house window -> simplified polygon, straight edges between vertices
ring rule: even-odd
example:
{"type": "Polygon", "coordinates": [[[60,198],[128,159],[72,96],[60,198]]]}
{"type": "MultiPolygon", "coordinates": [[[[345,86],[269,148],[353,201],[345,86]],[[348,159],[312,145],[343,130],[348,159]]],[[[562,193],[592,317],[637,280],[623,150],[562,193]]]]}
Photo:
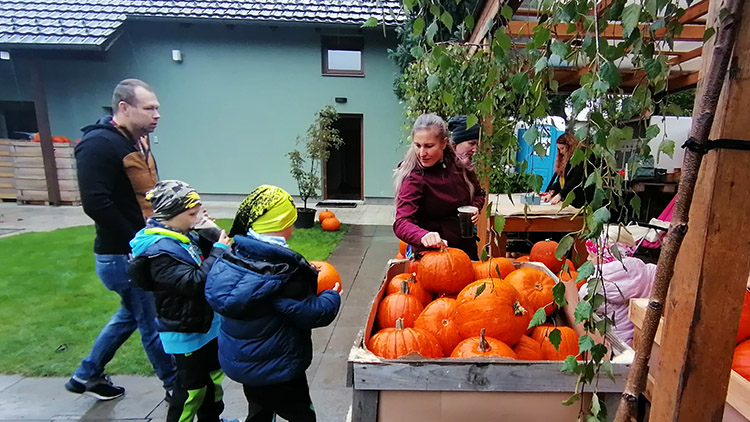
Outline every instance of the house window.
{"type": "Polygon", "coordinates": [[[362,37],[323,37],[322,42],[322,70],[324,75],[347,76],[363,76],[364,72],[362,59],[363,41],[362,37]]]}

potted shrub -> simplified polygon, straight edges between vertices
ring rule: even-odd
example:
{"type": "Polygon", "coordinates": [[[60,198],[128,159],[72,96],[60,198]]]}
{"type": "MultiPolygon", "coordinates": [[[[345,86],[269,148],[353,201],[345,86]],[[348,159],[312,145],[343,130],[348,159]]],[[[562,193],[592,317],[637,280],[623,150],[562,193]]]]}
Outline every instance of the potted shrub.
{"type": "Polygon", "coordinates": [[[303,143],[305,147],[302,151],[296,149],[288,153],[291,167],[290,173],[297,183],[300,197],[304,203],[303,208],[298,208],[298,217],[295,227],[300,228],[308,228],[313,227],[316,210],[307,206],[307,202],[309,198],[318,196],[321,186],[322,179],[321,174],[323,164],[329,158],[331,148],[338,149],[343,143],[338,130],[333,127],[333,123],[339,118],[338,114],[333,106],[328,105],[316,113],[316,120],[308,129],[305,138],[298,140],[298,144],[303,143]]]}

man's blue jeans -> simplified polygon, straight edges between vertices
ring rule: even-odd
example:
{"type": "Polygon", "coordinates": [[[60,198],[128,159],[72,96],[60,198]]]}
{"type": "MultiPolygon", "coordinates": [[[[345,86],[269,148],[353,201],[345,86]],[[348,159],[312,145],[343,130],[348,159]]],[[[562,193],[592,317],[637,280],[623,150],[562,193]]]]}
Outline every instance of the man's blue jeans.
{"type": "Polygon", "coordinates": [[[137,328],[140,332],[142,345],[154,369],[155,373],[162,381],[166,390],[172,390],[175,382],[176,370],[172,356],[164,352],[156,326],[156,312],[152,293],[143,290],[131,283],[127,271],[128,255],[105,255],[95,254],[96,266],[96,273],[106,288],[119,294],[121,301],[121,306],[102,330],[96,339],[89,355],[83,361],[72,377],[80,382],[93,381],[102,377],[105,368],[121,345],[127,340],[137,328]]]}

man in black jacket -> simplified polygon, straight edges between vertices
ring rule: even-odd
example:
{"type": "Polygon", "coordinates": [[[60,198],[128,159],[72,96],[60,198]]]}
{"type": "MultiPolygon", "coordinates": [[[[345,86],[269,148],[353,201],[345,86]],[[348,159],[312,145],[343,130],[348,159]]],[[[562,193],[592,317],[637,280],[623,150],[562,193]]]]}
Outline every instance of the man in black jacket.
{"type": "Polygon", "coordinates": [[[150,205],[145,199],[145,193],[154,187],[158,178],[154,159],[151,153],[148,135],[155,130],[159,117],[159,103],[152,88],[144,82],[136,79],[126,79],[119,83],[113,93],[113,115],[101,119],[95,124],[83,128],[84,136],[75,149],[78,180],[84,212],[95,221],[96,235],[94,246],[97,274],[106,288],[120,294],[121,306],[102,330],[95,341],[91,351],[65,385],[67,390],[78,394],[85,393],[101,400],[110,400],[124,395],[124,388],[114,385],[104,373],[104,368],[119,348],[137,328],[140,332],[142,344],[157,376],[161,379],[168,396],[174,385],[176,371],[172,357],[164,352],[156,327],[153,295],[131,284],[127,271],[129,242],[145,224],[145,218],[153,214],[150,205]]]}

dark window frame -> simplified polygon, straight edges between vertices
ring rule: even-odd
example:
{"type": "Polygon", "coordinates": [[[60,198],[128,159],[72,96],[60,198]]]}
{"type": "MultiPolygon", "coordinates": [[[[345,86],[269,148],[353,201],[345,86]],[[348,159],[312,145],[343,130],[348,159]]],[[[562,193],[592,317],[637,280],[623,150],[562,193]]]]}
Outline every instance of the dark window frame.
{"type": "Polygon", "coordinates": [[[322,66],[322,74],[325,76],[339,76],[362,77],[365,75],[364,62],[364,41],[363,37],[353,36],[327,36],[323,35],[321,40],[322,66]],[[360,52],[360,70],[351,70],[331,69],[328,65],[328,50],[335,50],[356,51],[360,52]]]}

